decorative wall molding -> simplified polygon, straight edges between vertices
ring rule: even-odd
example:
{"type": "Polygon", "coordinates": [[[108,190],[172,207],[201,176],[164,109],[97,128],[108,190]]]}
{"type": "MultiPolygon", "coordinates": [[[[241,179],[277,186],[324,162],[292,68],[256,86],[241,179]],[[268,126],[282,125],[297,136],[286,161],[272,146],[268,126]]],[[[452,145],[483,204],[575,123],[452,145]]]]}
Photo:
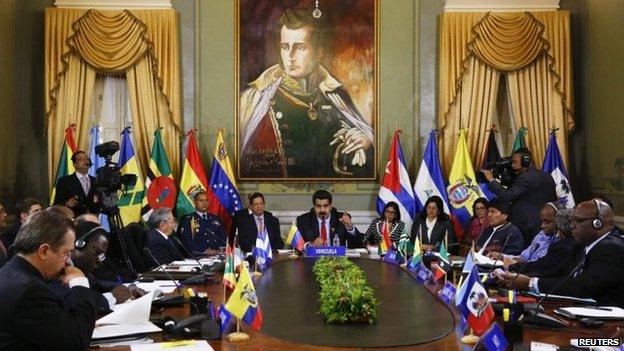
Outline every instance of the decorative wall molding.
{"type": "Polygon", "coordinates": [[[444,11],[449,12],[485,12],[489,11],[496,12],[509,12],[532,11],[555,11],[559,9],[560,0],[484,0],[444,0],[444,11]]]}
{"type": "Polygon", "coordinates": [[[55,0],[55,6],[61,8],[86,8],[109,9],[154,9],[173,8],[170,0],[55,0]]]}

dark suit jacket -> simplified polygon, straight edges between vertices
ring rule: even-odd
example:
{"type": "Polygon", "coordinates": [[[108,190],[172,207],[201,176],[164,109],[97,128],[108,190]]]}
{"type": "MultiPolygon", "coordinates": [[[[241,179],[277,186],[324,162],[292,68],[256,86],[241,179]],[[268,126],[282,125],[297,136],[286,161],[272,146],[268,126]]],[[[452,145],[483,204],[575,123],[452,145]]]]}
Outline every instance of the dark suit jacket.
{"type": "Polygon", "coordinates": [[[7,249],[14,243],[18,232],[21,227],[21,222],[18,217],[17,222],[3,232],[1,238],[4,244],[7,249]]]}
{"type": "MultiPolygon", "coordinates": [[[[346,245],[350,248],[359,248],[364,247],[363,240],[363,236],[355,226],[354,229],[355,231],[353,235],[348,233],[344,225],[339,220],[343,213],[333,208],[330,217],[330,231],[328,240],[331,244],[335,235],[338,235],[341,245],[346,245]]],[[[310,242],[320,236],[317,217],[313,208],[310,211],[298,216],[296,221],[298,230],[300,231],[305,242],[310,242]]]]}
{"type": "Polygon", "coordinates": [[[94,204],[94,199],[96,191],[95,182],[96,178],[89,176],[91,183],[89,194],[85,194],[81,184],[75,172],[74,173],[60,178],[56,187],[56,193],[54,201],[54,204],[64,204],[72,197],[76,196],[78,200],[78,204],[72,208],[75,216],[78,216],[88,212],[93,213],[97,213],[99,210],[99,204],[94,204]]]}
{"type": "MultiPolygon", "coordinates": [[[[431,239],[428,238],[427,233],[426,219],[423,219],[418,216],[415,222],[411,229],[411,233],[410,235],[411,241],[414,241],[420,230],[422,239],[421,244],[434,245],[435,247],[435,251],[439,251],[445,236],[448,232],[448,245],[456,243],[456,239],[452,223],[450,219],[442,220],[439,217],[432,230],[431,239]]],[[[449,250],[449,246],[445,249],[449,250]]]]}
{"type": "Polygon", "coordinates": [[[63,351],[88,349],[96,317],[96,307],[99,294],[87,288],[81,287],[73,287],[62,301],[48,287],[42,275],[29,263],[23,258],[16,256],[0,270],[0,318],[0,350],[56,350],[63,351]]]}
{"type": "Polygon", "coordinates": [[[7,258],[6,254],[2,251],[0,249],[0,268],[2,268],[7,262],[7,258]]]}
{"type": "Polygon", "coordinates": [[[527,246],[539,231],[541,222],[539,218],[539,213],[546,202],[557,200],[555,185],[552,176],[538,170],[531,166],[523,173],[518,176],[510,187],[506,190],[498,181],[490,181],[488,184],[489,189],[500,198],[511,203],[511,215],[509,220],[522,231],[527,246]]]}
{"type": "MultiPolygon", "coordinates": [[[[519,255],[522,251],[524,247],[524,240],[521,232],[513,223],[508,223],[494,232],[492,239],[488,243],[484,254],[491,250],[494,251],[501,252],[508,255],[519,255]]],[[[475,244],[479,249],[483,246],[494,230],[494,227],[490,227],[483,232],[475,244]]]]}
{"type": "MultiPolygon", "coordinates": [[[[111,291],[120,284],[119,283],[106,281],[95,278],[92,274],[87,276],[89,281],[90,289],[99,293],[98,295],[97,308],[97,314],[105,314],[111,312],[111,306],[109,306],[109,302],[103,294],[111,291]]],[[[68,286],[56,280],[49,282],[49,288],[62,300],[66,299],[71,290],[68,286]]]]}
{"type": "Polygon", "coordinates": [[[624,307],[624,242],[620,239],[613,235],[608,235],[592,248],[586,258],[582,271],[575,277],[563,275],[556,277],[541,277],[538,281],[538,286],[540,293],[550,292],[554,294],[568,295],[578,297],[595,299],[599,305],[624,307]]]}
{"type": "Polygon", "coordinates": [[[182,260],[183,256],[175,245],[174,241],[170,238],[166,239],[155,229],[150,229],[148,232],[148,247],[152,254],[159,262],[155,262],[151,257],[146,257],[146,262],[152,262],[152,266],[158,266],[158,264],[167,264],[177,260],[182,260]]]}
{"type": "MultiPolygon", "coordinates": [[[[249,213],[248,209],[244,209],[234,213],[233,228],[234,231],[238,230],[238,243],[243,252],[250,252],[255,245],[258,231],[254,215],[249,213]]],[[[272,250],[281,249],[284,247],[284,243],[281,237],[280,226],[278,218],[274,217],[272,213],[264,210],[263,218],[263,222],[267,230],[272,250]]]]}
{"type": "Polygon", "coordinates": [[[180,221],[178,232],[178,237],[188,250],[195,254],[204,254],[206,249],[219,250],[220,247],[226,247],[227,237],[221,220],[216,216],[210,213],[206,213],[207,218],[205,221],[197,212],[193,212],[182,217],[180,221]],[[191,223],[193,220],[200,225],[192,232],[191,223]]]}
{"type": "Polygon", "coordinates": [[[549,245],[546,255],[534,261],[528,262],[521,262],[513,264],[508,267],[509,271],[521,273],[531,276],[538,276],[558,266],[563,262],[568,260],[575,255],[575,248],[578,244],[573,237],[566,237],[549,245]]]}

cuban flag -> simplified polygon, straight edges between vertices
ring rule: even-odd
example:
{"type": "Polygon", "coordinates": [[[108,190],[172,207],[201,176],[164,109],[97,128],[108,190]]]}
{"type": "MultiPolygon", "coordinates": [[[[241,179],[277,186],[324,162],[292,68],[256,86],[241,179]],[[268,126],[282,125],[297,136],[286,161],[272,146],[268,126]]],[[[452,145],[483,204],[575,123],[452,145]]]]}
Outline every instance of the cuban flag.
{"type": "Polygon", "coordinates": [[[394,134],[385,170],[380,187],[376,204],[376,210],[381,216],[384,207],[387,203],[393,201],[398,204],[401,216],[401,220],[405,223],[405,229],[409,234],[415,215],[415,197],[405,165],[404,157],[400,143],[399,136],[400,131],[398,129],[394,134]]]}
{"type": "Polygon", "coordinates": [[[555,131],[553,130],[550,134],[549,141],[542,167],[543,172],[551,174],[556,185],[556,192],[560,203],[568,208],[573,208],[575,205],[575,201],[573,196],[566,169],[561,156],[556,139],[555,131]]]}
{"type": "Polygon", "coordinates": [[[253,250],[253,254],[255,258],[256,265],[259,271],[263,272],[272,264],[273,258],[270,241],[266,227],[264,229],[258,232],[257,237],[255,248],[253,250]]]}
{"type": "Polygon", "coordinates": [[[420,166],[413,189],[416,197],[415,202],[415,213],[421,212],[427,199],[432,196],[436,195],[443,199],[444,213],[450,214],[446,189],[446,185],[444,179],[437,151],[437,142],[436,131],[432,130],[429,135],[429,139],[420,166]]]}
{"type": "Polygon", "coordinates": [[[463,294],[461,298],[461,302],[458,307],[460,312],[476,335],[482,335],[488,329],[494,318],[494,312],[489,300],[487,292],[481,283],[476,267],[474,265],[464,284],[460,290],[463,294]]]}

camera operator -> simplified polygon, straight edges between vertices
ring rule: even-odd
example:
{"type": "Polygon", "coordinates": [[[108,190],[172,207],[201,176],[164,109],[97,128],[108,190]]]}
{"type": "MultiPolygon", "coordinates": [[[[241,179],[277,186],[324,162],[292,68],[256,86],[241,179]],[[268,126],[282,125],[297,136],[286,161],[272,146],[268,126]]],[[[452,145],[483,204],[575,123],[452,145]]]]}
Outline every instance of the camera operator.
{"type": "Polygon", "coordinates": [[[91,165],[91,161],[84,151],[76,151],[71,158],[76,171],[72,174],[63,177],[59,179],[56,188],[56,193],[54,203],[64,205],[70,208],[74,213],[75,218],[85,213],[95,213],[99,212],[99,205],[98,196],[96,195],[95,178],[89,175],[88,171],[91,165]]]}
{"type": "Polygon", "coordinates": [[[522,231],[525,243],[531,243],[533,238],[540,229],[540,221],[539,214],[541,209],[547,202],[557,200],[554,181],[551,175],[542,172],[534,167],[530,151],[526,148],[520,148],[513,153],[511,166],[514,172],[517,176],[513,182],[506,188],[495,178],[490,170],[482,170],[488,182],[488,188],[501,199],[512,203],[511,216],[511,222],[518,227],[522,231]]]}

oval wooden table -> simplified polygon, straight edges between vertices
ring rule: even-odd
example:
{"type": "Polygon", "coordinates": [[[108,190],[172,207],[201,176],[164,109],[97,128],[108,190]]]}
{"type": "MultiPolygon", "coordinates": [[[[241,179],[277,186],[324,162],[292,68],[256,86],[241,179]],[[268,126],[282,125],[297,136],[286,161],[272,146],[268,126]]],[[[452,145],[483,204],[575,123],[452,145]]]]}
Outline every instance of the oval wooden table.
{"type": "MultiPolygon", "coordinates": [[[[256,288],[264,319],[263,328],[259,333],[244,326],[245,331],[251,336],[251,340],[240,342],[230,342],[225,339],[208,341],[215,350],[234,351],[283,350],[319,351],[330,350],[381,350],[394,351],[417,350],[471,350],[472,347],[462,344],[459,340],[460,335],[456,327],[451,333],[453,316],[457,321],[457,314],[453,309],[449,310],[436,301],[435,295],[442,286],[431,284],[420,286],[403,279],[403,275],[409,279],[408,273],[400,269],[375,260],[363,258],[351,259],[366,271],[370,282],[374,286],[380,301],[378,326],[385,329],[378,329],[369,336],[357,336],[374,340],[382,340],[379,331],[395,336],[399,336],[396,331],[390,330],[398,324],[392,321],[397,310],[408,309],[422,311],[411,319],[409,325],[411,330],[430,329],[433,325],[435,330],[421,333],[421,344],[390,347],[378,342],[376,347],[346,347],[352,345],[353,331],[359,326],[342,326],[320,325],[321,317],[312,313],[318,310],[318,288],[311,275],[307,274],[311,264],[307,259],[288,259],[284,257],[278,257],[277,262],[259,280],[256,288]],[[298,342],[294,335],[315,333],[318,339],[308,343],[298,342]],[[329,345],[326,341],[330,336],[345,340],[342,347],[320,345],[329,345]],[[293,325],[288,325],[289,332],[276,330],[286,325],[275,318],[285,318],[293,325]],[[395,301],[413,298],[414,303],[405,307],[395,301]],[[376,266],[377,275],[371,275],[369,269],[371,265],[376,266]],[[404,289],[392,289],[392,281],[400,284],[404,289]],[[297,291],[299,296],[287,296],[286,291],[297,291]],[[396,293],[380,298],[379,292],[385,294],[392,291],[396,293]],[[419,306],[418,301],[425,302],[425,306],[419,306]],[[452,316],[450,324],[448,317],[449,312],[452,316]],[[436,315],[441,311],[441,316],[436,315]]],[[[569,345],[570,339],[581,337],[607,337],[612,336],[618,326],[622,327],[623,322],[608,322],[600,329],[585,329],[572,322],[569,327],[560,330],[536,329],[525,326],[524,341],[540,341],[557,345],[569,345]]],[[[209,284],[198,287],[198,290],[207,294],[210,299],[218,305],[223,301],[223,286],[219,284],[209,284]]],[[[189,315],[188,304],[183,307],[165,309],[160,315],[183,318],[189,315]]],[[[564,305],[550,302],[544,305],[552,316],[552,310],[564,305]]],[[[156,333],[150,336],[156,341],[163,341],[163,333],[156,333]]],[[[105,348],[111,351],[131,350],[127,347],[105,348]]],[[[359,328],[372,330],[363,325],[359,328]]]]}

